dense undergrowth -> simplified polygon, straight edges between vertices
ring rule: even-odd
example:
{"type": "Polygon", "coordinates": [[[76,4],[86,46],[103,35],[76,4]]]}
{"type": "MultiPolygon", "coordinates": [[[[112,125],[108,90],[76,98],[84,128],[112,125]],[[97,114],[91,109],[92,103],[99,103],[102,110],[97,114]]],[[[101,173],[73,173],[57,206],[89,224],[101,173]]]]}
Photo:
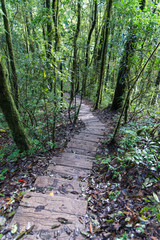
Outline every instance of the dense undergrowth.
{"type": "Polygon", "coordinates": [[[144,111],[134,117],[130,114],[130,121],[126,124],[122,124],[121,128],[114,144],[109,144],[113,133],[113,124],[117,122],[119,115],[112,114],[108,117],[111,112],[104,110],[98,112],[101,120],[105,121],[109,128],[106,133],[106,138],[99,151],[99,155],[95,164],[93,176],[91,178],[90,186],[89,207],[91,214],[91,221],[93,225],[95,237],[94,239],[114,239],[118,240],[137,239],[151,239],[158,240],[160,237],[160,147],[159,124],[159,111],[154,110],[153,112],[144,111]]]}

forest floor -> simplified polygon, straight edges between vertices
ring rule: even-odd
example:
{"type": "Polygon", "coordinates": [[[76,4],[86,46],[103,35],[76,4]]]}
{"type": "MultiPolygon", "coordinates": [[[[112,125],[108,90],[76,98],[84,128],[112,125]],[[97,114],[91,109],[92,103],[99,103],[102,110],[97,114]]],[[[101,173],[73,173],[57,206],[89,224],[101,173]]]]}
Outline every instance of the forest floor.
{"type": "MultiPolygon", "coordinates": [[[[113,145],[108,144],[109,139],[114,130],[115,122],[115,113],[105,109],[94,112],[95,116],[99,117],[100,121],[105,124],[106,128],[105,133],[105,141],[102,141],[98,148],[96,158],[93,164],[93,169],[89,179],[89,186],[83,195],[88,202],[88,209],[85,218],[86,229],[82,232],[83,238],[101,240],[106,239],[110,240],[119,239],[123,240],[127,239],[140,240],[138,239],[155,240],[160,239],[160,225],[157,219],[160,213],[160,207],[159,203],[160,195],[160,185],[159,172],[151,171],[146,167],[139,165],[132,164],[128,165],[122,169],[120,164],[117,160],[117,150],[119,147],[119,139],[124,136],[118,135],[117,143],[113,145]],[[111,164],[101,162],[107,157],[112,159],[111,164]],[[142,210],[146,207],[146,213],[142,210]]],[[[40,151],[35,155],[25,157],[16,161],[7,162],[8,165],[1,165],[1,169],[13,169],[13,171],[7,171],[4,179],[1,179],[0,186],[1,190],[0,201],[0,227],[1,231],[0,238],[4,239],[11,230],[9,225],[23,196],[25,190],[32,189],[36,178],[40,175],[45,175],[45,171],[49,165],[51,157],[56,156],[59,151],[63,152],[64,147],[75,133],[80,133],[81,129],[85,129],[85,125],[80,120],[74,128],[70,123],[62,127],[61,131],[61,135],[57,136],[59,146],[56,152],[49,151],[45,153],[40,151]],[[62,144],[65,138],[66,144],[62,144]]],[[[8,141],[12,141],[7,132],[2,132],[0,139],[0,144],[2,148],[8,141]]],[[[85,103],[91,107],[92,103],[86,100],[85,103]]]]}

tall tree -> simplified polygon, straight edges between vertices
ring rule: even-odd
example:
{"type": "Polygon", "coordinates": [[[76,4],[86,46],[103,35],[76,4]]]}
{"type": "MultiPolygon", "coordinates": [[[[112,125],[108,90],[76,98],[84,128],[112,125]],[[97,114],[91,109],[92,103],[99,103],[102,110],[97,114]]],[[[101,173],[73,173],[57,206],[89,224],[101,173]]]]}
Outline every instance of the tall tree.
{"type": "Polygon", "coordinates": [[[20,151],[22,151],[29,150],[30,146],[30,143],[24,129],[20,119],[19,113],[16,107],[10,91],[8,83],[7,76],[8,75],[1,56],[0,57],[0,108],[1,108],[6,120],[8,124],[10,129],[11,129],[12,135],[16,144],[20,151]]]}
{"type": "Polygon", "coordinates": [[[93,0],[94,2],[94,15],[91,27],[88,35],[87,44],[86,50],[85,61],[85,72],[83,82],[83,87],[82,85],[83,91],[82,89],[83,93],[84,97],[86,94],[86,85],[88,74],[88,70],[89,54],[90,45],[92,34],[96,25],[97,15],[97,0],[93,0]]]}
{"type": "Polygon", "coordinates": [[[73,58],[72,73],[71,91],[71,100],[72,102],[75,92],[75,84],[77,72],[77,41],[79,34],[80,30],[81,16],[80,17],[81,11],[81,4],[79,0],[77,0],[77,25],[75,34],[73,42],[73,52],[74,50],[73,58]]]}
{"type": "Polygon", "coordinates": [[[18,79],[16,69],[15,59],[14,54],[12,43],[12,39],[11,34],[9,22],[7,12],[5,0],[1,0],[2,9],[3,13],[3,18],[5,30],[7,46],[8,46],[8,51],[10,59],[10,63],[12,71],[13,79],[13,94],[16,105],[18,107],[19,96],[18,83],[18,79]]]}
{"type": "MultiPolygon", "coordinates": [[[[115,91],[113,100],[111,108],[112,110],[116,110],[121,109],[123,105],[123,101],[126,88],[126,83],[129,76],[130,69],[131,65],[131,60],[136,50],[136,40],[137,42],[136,33],[136,25],[131,22],[130,29],[128,33],[127,39],[125,44],[123,54],[122,52],[122,57],[120,61],[120,64],[118,73],[117,78],[115,91]]],[[[143,11],[145,7],[145,4],[146,0],[140,0],[139,3],[140,9],[143,11]]]]}
{"type": "Polygon", "coordinates": [[[100,71],[98,86],[97,91],[97,97],[95,105],[95,109],[97,109],[99,105],[99,102],[102,89],[104,77],[105,66],[106,64],[106,58],[108,46],[109,30],[109,25],[111,14],[111,10],[113,1],[111,0],[109,0],[108,3],[107,8],[107,12],[104,28],[102,31],[102,35],[104,36],[103,41],[102,49],[101,54],[100,71]]]}
{"type": "Polygon", "coordinates": [[[47,58],[49,59],[51,57],[52,41],[52,28],[51,13],[51,2],[50,0],[46,0],[46,4],[47,16],[47,44],[48,42],[47,51],[47,58]]]}
{"type": "MultiPolygon", "coordinates": [[[[52,12],[54,27],[55,28],[54,35],[55,44],[54,47],[54,55],[56,56],[56,54],[59,48],[59,37],[60,39],[58,26],[59,8],[59,0],[53,0],[52,3],[52,12]]],[[[52,139],[53,145],[55,142],[55,132],[56,128],[57,112],[57,76],[58,78],[56,69],[54,66],[54,73],[53,71],[54,77],[54,100],[53,117],[52,135],[52,139]]],[[[59,63],[56,58],[55,56],[54,58],[54,64],[58,69],[59,63]]]]}

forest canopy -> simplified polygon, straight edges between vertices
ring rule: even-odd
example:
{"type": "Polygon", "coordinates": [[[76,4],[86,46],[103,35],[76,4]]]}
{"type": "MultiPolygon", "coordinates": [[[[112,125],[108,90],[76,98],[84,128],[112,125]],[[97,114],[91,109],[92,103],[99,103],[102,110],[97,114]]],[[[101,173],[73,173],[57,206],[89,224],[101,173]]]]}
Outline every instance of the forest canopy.
{"type": "MultiPolygon", "coordinates": [[[[47,141],[49,145],[55,145],[55,130],[56,124],[61,116],[61,110],[67,107],[66,101],[64,97],[64,93],[68,92],[70,96],[69,113],[73,99],[78,94],[91,99],[94,103],[94,109],[101,107],[109,107],[113,110],[122,110],[122,116],[125,115],[125,123],[127,120],[129,111],[133,112],[133,115],[139,112],[155,108],[159,110],[159,101],[160,71],[159,67],[160,59],[159,43],[160,29],[160,5],[159,1],[146,0],[132,0],[118,1],[104,0],[100,1],[96,0],[84,0],[77,1],[51,0],[35,1],[29,0],[7,1],[1,0],[0,45],[3,62],[8,74],[7,84],[21,119],[23,127],[26,128],[27,136],[24,129],[24,134],[26,138],[30,135],[31,140],[27,139],[27,146],[18,148],[25,149],[29,149],[30,142],[35,138],[42,141],[47,141]]],[[[77,117],[77,111],[73,114],[69,115],[70,121],[74,123],[77,117]]],[[[12,125],[8,123],[14,135],[15,131],[12,125]]],[[[1,107],[3,111],[4,102],[0,101],[1,107]]],[[[3,112],[6,119],[5,112],[3,112]]]]}

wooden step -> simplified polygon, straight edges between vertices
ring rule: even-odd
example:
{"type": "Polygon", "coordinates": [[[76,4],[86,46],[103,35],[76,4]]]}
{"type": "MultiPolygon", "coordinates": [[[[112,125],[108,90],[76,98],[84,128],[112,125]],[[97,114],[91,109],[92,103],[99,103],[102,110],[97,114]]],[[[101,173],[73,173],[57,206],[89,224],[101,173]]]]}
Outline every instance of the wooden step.
{"type": "Polygon", "coordinates": [[[88,182],[86,181],[81,181],[81,179],[78,180],[68,179],[65,178],[52,176],[53,177],[47,176],[38,176],[36,180],[34,186],[35,186],[37,191],[39,191],[44,192],[49,194],[51,192],[55,195],[61,195],[72,198],[77,199],[81,197],[82,197],[83,191],[87,189],[88,185],[88,182]]]}
{"type": "MultiPolygon", "coordinates": [[[[53,164],[61,165],[66,166],[73,167],[77,167],[83,169],[92,169],[92,159],[94,159],[89,156],[87,156],[80,154],[76,153],[72,152],[71,153],[72,149],[70,149],[70,152],[64,152],[62,153],[60,157],[53,157],[52,160],[53,164]]],[[[67,151],[67,149],[65,150],[67,151]]]]}
{"type": "Polygon", "coordinates": [[[71,167],[59,165],[50,164],[47,170],[47,175],[51,175],[56,177],[57,176],[66,177],[66,178],[75,180],[82,179],[88,177],[89,173],[90,175],[90,170],[87,170],[74,167],[71,167]]]}

